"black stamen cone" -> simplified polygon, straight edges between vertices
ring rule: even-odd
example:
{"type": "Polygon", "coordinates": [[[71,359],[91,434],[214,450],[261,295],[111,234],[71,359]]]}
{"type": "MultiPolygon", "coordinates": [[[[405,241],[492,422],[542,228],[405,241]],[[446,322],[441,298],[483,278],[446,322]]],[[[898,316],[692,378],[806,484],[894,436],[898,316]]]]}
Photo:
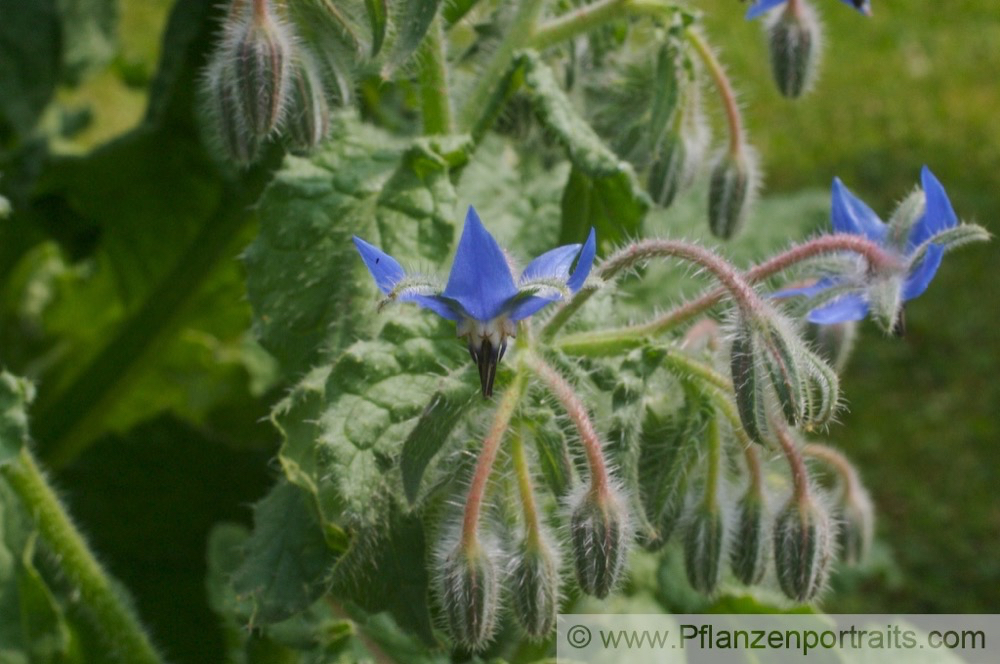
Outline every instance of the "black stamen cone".
{"type": "Polygon", "coordinates": [[[905,337],[906,331],[905,310],[901,308],[891,333],[898,338],[905,337]]]}
{"type": "Polygon", "coordinates": [[[489,339],[483,339],[478,349],[471,343],[469,347],[470,353],[478,365],[483,397],[487,398],[492,397],[497,365],[506,350],[506,341],[502,342],[500,348],[494,348],[489,339]]]}

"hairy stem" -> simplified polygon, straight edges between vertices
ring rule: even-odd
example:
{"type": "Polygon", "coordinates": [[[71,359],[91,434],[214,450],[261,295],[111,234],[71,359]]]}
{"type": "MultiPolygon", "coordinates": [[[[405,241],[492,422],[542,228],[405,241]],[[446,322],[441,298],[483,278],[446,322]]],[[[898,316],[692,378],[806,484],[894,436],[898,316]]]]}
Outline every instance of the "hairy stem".
{"type": "Polygon", "coordinates": [[[532,46],[539,50],[543,50],[554,45],[590,31],[597,27],[614,19],[622,17],[630,4],[630,0],[598,0],[578,7],[574,10],[541,24],[536,31],[531,42],[532,46]]]}
{"type": "Polygon", "coordinates": [[[523,375],[518,371],[513,381],[504,393],[497,408],[493,422],[481,448],[470,486],[464,511],[462,531],[462,545],[465,550],[472,550],[478,543],[478,527],[482,504],[488,481],[494,465],[500,445],[507,430],[512,416],[523,394],[525,382],[523,375]]]}
{"type": "Polygon", "coordinates": [[[708,69],[719,95],[726,116],[726,120],[729,133],[729,154],[736,157],[742,149],[743,133],[741,116],[732,86],[723,67],[706,41],[698,31],[691,28],[686,28],[685,35],[708,69]]]}
{"type": "Polygon", "coordinates": [[[843,483],[845,496],[856,494],[861,488],[861,483],[856,470],[850,462],[841,452],[828,446],[816,443],[811,443],[804,446],[802,451],[804,455],[821,461],[835,471],[843,483]]]}
{"type": "Polygon", "coordinates": [[[467,132],[478,126],[481,116],[487,111],[492,93],[501,82],[513,61],[514,55],[518,50],[530,44],[535,28],[535,21],[544,4],[538,0],[518,0],[518,5],[511,25],[484,71],[480,72],[475,85],[459,113],[458,122],[459,130],[467,132]]]}
{"type": "Polygon", "coordinates": [[[708,447],[707,472],[703,505],[708,512],[714,512],[717,507],[720,478],[722,467],[722,441],[717,418],[713,416],[709,421],[706,434],[708,447]]]}
{"type": "MultiPolygon", "coordinates": [[[[683,303],[650,321],[620,328],[568,335],[560,340],[560,347],[572,348],[574,354],[589,355],[604,355],[610,350],[636,344],[636,340],[659,335],[687,322],[719,303],[728,292],[725,287],[710,290],[692,300],[683,303]]],[[[748,270],[743,277],[747,284],[754,284],[771,277],[804,261],[826,254],[840,252],[852,252],[866,259],[870,269],[875,272],[897,269],[901,266],[899,259],[874,242],[858,235],[840,233],[817,237],[795,246],[748,270]]],[[[550,338],[586,300],[594,292],[582,290],[543,327],[543,334],[550,338]],[[563,310],[570,310],[558,319],[563,310]]]]}
{"type": "Polygon", "coordinates": [[[518,431],[512,436],[511,445],[511,452],[515,473],[517,478],[525,526],[526,542],[529,548],[537,548],[540,544],[540,526],[536,501],[533,488],[532,477],[527,463],[522,434],[518,431]]]}
{"type": "Polygon", "coordinates": [[[425,37],[420,56],[421,67],[419,75],[423,121],[425,134],[448,134],[454,130],[446,60],[445,45],[440,15],[436,15],[425,37]]]}
{"type": "Polygon", "coordinates": [[[526,360],[529,366],[542,380],[551,392],[560,402],[577,429],[587,458],[591,476],[591,491],[601,499],[609,495],[609,477],[601,443],[593,426],[586,408],[571,386],[562,375],[536,354],[531,354],[526,360]]]}
{"type": "Polygon", "coordinates": [[[781,422],[773,422],[772,426],[788,463],[792,477],[795,502],[801,504],[808,499],[809,489],[809,476],[802,454],[787,428],[781,422]]]}
{"type": "Polygon", "coordinates": [[[111,583],[49,485],[30,451],[25,446],[14,461],[2,467],[2,474],[19,497],[32,517],[43,541],[58,559],[60,568],[79,596],[81,602],[92,614],[95,622],[109,644],[113,646],[120,660],[140,664],[162,662],[134,613],[115,591],[111,583]]]}

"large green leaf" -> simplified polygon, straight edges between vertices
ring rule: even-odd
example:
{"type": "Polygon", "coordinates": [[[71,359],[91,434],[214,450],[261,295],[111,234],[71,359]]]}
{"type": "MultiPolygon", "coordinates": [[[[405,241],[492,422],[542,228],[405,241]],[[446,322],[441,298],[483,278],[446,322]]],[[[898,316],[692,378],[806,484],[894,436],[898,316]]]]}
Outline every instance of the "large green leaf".
{"type": "Polygon", "coordinates": [[[34,127],[42,110],[48,102],[56,86],[60,63],[60,28],[55,0],[37,0],[29,3],[18,0],[0,0],[0,102],[0,146],[7,144],[11,139],[25,134],[34,127]]]}
{"type": "Polygon", "coordinates": [[[457,209],[455,192],[451,182],[452,170],[464,164],[467,142],[459,138],[417,142],[411,146],[347,114],[335,117],[332,141],[308,160],[289,156],[259,203],[260,233],[245,253],[248,292],[254,309],[254,328],[262,344],[280,360],[286,373],[301,373],[323,354],[333,355],[361,332],[368,329],[373,300],[371,281],[351,241],[352,234],[360,236],[402,260],[442,262],[451,246],[457,209]]]}
{"type": "Polygon", "coordinates": [[[564,145],[573,168],[563,196],[562,219],[560,243],[582,242],[591,227],[595,227],[600,244],[605,248],[641,234],[643,218],[650,206],[648,196],[641,187],[630,165],[613,153],[580,115],[557,82],[551,69],[530,52],[521,58],[525,70],[524,83],[540,121],[564,145]]]}

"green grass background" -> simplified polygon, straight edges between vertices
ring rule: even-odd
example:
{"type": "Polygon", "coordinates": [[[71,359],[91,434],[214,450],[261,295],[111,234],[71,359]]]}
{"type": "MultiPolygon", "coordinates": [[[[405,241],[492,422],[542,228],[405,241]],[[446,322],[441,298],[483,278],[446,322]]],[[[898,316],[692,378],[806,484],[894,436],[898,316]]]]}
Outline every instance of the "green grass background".
{"type": "MultiPolygon", "coordinates": [[[[902,340],[884,337],[874,325],[866,322],[843,381],[849,410],[828,437],[856,461],[877,505],[879,546],[869,574],[839,578],[823,607],[831,611],[898,612],[1000,612],[1000,265],[1000,241],[948,255],[929,292],[907,306],[908,335],[902,340]]],[[[751,139],[763,156],[768,192],[827,185],[835,174],[884,217],[918,180],[920,166],[926,163],[943,182],[960,217],[1000,234],[1000,8],[994,0],[874,0],[874,17],[866,19],[836,0],[812,0],[823,17],[825,38],[821,76],[813,92],[797,102],[783,99],[771,84],[763,26],[741,20],[742,6],[731,0],[707,0],[690,4],[706,10],[706,28],[739,88],[751,139]]]]}

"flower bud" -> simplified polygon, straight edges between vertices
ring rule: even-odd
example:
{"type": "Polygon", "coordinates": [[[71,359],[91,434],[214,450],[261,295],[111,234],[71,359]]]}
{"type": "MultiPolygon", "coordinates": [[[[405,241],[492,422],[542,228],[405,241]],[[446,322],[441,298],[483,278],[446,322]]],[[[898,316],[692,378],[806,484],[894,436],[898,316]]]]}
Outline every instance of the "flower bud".
{"type": "Polygon", "coordinates": [[[731,346],[730,365],[736,405],[742,425],[747,435],[753,440],[759,443],[764,444],[764,433],[768,430],[765,403],[764,381],[756,359],[755,336],[749,323],[741,319],[731,346]]]}
{"type": "Polygon", "coordinates": [[[246,125],[253,134],[262,139],[278,127],[288,102],[294,47],[294,37],[290,25],[276,13],[273,0],[255,0],[242,9],[232,13],[227,26],[220,56],[231,59],[237,110],[245,120],[246,125]]]}
{"type": "Polygon", "coordinates": [[[702,504],[695,511],[688,522],[684,540],[685,566],[688,580],[692,587],[705,594],[715,593],[719,583],[723,566],[723,549],[725,533],[723,512],[718,505],[708,506],[702,504]]]}
{"type": "Polygon", "coordinates": [[[805,0],[798,3],[789,3],[785,10],[777,15],[767,27],[772,73],[777,86],[782,95],[789,98],[796,98],[802,95],[810,86],[816,75],[821,36],[820,26],[813,9],[805,0]]]}
{"type": "Polygon", "coordinates": [[[240,165],[247,165],[255,161],[260,151],[261,142],[257,135],[249,129],[243,117],[238,111],[237,93],[230,79],[225,74],[225,63],[217,57],[210,64],[206,74],[206,87],[207,109],[214,131],[212,141],[219,146],[226,157],[240,165]]]}
{"type": "Polygon", "coordinates": [[[805,413],[807,399],[808,387],[804,380],[803,372],[799,366],[798,352],[806,350],[798,348],[799,343],[792,330],[782,329],[784,325],[768,323],[762,326],[759,336],[759,346],[764,366],[784,417],[789,424],[796,425],[800,423],[805,413]]]}
{"type": "Polygon", "coordinates": [[[291,89],[291,101],[288,111],[286,130],[293,150],[306,151],[316,146],[328,136],[330,127],[330,109],[323,83],[319,72],[319,68],[312,56],[304,51],[299,54],[298,62],[294,68],[291,89]]]}
{"type": "Polygon", "coordinates": [[[690,184],[692,170],[689,166],[689,150],[683,136],[677,132],[671,131],[662,136],[656,150],[647,178],[647,188],[654,201],[662,207],[668,207],[672,203],[676,196],[690,184]]]}
{"type": "Polygon", "coordinates": [[[583,494],[571,514],[570,521],[571,540],[578,583],[583,591],[599,598],[605,598],[617,584],[626,560],[630,534],[629,525],[623,499],[610,489],[602,494],[592,489],[583,494]]]}
{"type": "Polygon", "coordinates": [[[478,543],[468,547],[460,542],[454,550],[444,556],[442,561],[441,588],[441,598],[450,634],[458,644],[473,651],[481,650],[489,643],[496,629],[499,604],[499,580],[496,566],[490,555],[478,543]]]}
{"type": "Polygon", "coordinates": [[[803,603],[813,599],[825,586],[833,553],[830,518],[826,509],[809,495],[801,500],[791,499],[778,517],[775,525],[774,536],[774,554],[776,571],[781,589],[791,599],[803,603]]]}
{"type": "Polygon", "coordinates": [[[760,582],[765,574],[768,561],[770,540],[765,517],[764,498],[760,491],[750,488],[738,504],[736,514],[736,531],[730,558],[731,567],[737,578],[746,585],[754,585],[760,582]]]}
{"type": "Polygon", "coordinates": [[[841,520],[838,531],[838,540],[844,561],[850,565],[858,564],[866,558],[870,549],[874,531],[874,510],[872,502],[867,492],[861,485],[857,484],[846,492],[840,514],[841,520]]]}
{"type": "Polygon", "coordinates": [[[734,152],[724,151],[717,156],[711,171],[709,190],[709,221],[711,233],[720,238],[728,239],[734,236],[743,225],[756,192],[759,175],[756,157],[748,145],[741,143],[740,148],[734,152]]]}
{"type": "Polygon", "coordinates": [[[514,612],[518,620],[530,637],[539,639],[549,636],[554,628],[558,609],[560,580],[558,557],[552,547],[542,540],[534,543],[522,542],[513,561],[510,577],[514,612]]]}

